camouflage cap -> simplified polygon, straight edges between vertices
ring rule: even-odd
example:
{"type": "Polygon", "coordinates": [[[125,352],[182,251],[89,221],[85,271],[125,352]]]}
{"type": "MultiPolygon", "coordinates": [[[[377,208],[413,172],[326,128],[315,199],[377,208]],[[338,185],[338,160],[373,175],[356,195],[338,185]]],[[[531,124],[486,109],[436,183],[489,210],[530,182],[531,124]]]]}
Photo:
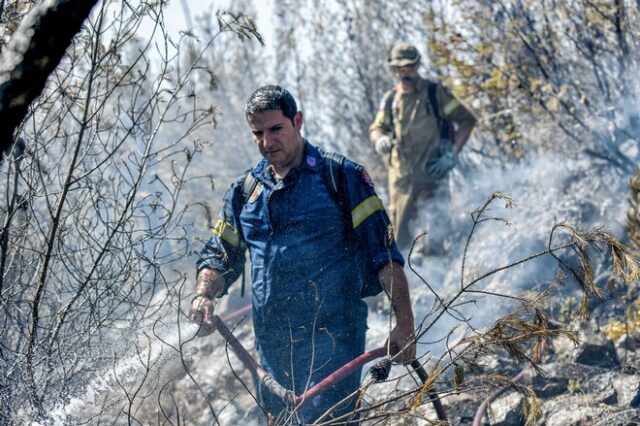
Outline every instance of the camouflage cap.
{"type": "Polygon", "coordinates": [[[393,47],[390,53],[388,60],[389,66],[400,67],[417,63],[420,59],[420,55],[416,47],[408,43],[399,43],[393,47]]]}

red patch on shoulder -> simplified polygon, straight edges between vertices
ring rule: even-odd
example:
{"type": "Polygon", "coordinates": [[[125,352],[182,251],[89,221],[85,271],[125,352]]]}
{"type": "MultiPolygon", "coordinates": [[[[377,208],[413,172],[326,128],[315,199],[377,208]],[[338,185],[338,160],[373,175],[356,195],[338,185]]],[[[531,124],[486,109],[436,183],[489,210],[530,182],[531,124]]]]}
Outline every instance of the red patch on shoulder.
{"type": "Polygon", "coordinates": [[[367,172],[366,169],[363,168],[361,172],[361,175],[365,183],[366,184],[371,187],[372,187],[373,189],[374,185],[373,181],[367,172]]]}
{"type": "Polygon", "coordinates": [[[257,186],[256,186],[251,195],[248,201],[249,204],[254,203],[259,197],[263,191],[264,187],[263,187],[262,183],[258,182],[257,186]]]}

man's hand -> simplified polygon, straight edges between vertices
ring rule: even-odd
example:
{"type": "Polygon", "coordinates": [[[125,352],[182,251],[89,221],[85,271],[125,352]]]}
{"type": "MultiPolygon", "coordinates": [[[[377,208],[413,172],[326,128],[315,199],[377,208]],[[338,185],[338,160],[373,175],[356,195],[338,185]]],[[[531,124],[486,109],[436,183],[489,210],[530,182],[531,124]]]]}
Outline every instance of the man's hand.
{"type": "Polygon", "coordinates": [[[208,268],[204,268],[198,272],[195,290],[196,295],[192,302],[191,311],[190,309],[189,317],[192,321],[200,326],[197,336],[202,337],[211,334],[215,329],[212,324],[212,320],[214,311],[214,304],[213,299],[221,296],[224,290],[225,282],[224,277],[217,271],[208,268]]]}
{"type": "Polygon", "coordinates": [[[437,158],[428,162],[426,166],[426,169],[428,176],[438,179],[443,178],[450,170],[454,168],[457,163],[457,154],[454,152],[450,142],[445,141],[440,144],[439,154],[437,158]]]}
{"type": "Polygon", "coordinates": [[[377,153],[384,155],[384,154],[388,154],[392,149],[394,144],[391,138],[387,135],[381,135],[375,142],[375,149],[377,153]]]}
{"type": "Polygon", "coordinates": [[[416,340],[413,327],[413,324],[407,325],[399,323],[391,332],[388,341],[391,356],[398,354],[394,359],[395,362],[405,364],[409,364],[416,358],[416,340]]]}
{"type": "Polygon", "coordinates": [[[202,295],[198,295],[193,299],[189,317],[191,321],[199,325],[199,329],[197,333],[197,337],[203,337],[212,333],[215,329],[213,326],[212,321],[214,310],[214,304],[212,300],[202,295]]]}

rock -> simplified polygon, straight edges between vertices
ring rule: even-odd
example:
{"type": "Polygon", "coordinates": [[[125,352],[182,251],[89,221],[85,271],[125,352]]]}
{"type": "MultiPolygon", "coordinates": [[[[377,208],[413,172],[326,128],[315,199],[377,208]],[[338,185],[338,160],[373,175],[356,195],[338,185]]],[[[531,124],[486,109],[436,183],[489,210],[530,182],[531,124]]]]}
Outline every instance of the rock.
{"type": "Polygon", "coordinates": [[[599,367],[595,367],[571,363],[556,362],[547,364],[540,366],[545,374],[534,377],[531,383],[538,397],[543,398],[550,398],[559,395],[568,391],[570,381],[582,391],[595,392],[601,392],[611,385],[613,374],[609,377],[607,371],[599,367]]]}
{"type": "Polygon", "coordinates": [[[639,347],[638,340],[633,336],[627,334],[622,336],[616,341],[615,346],[618,348],[630,351],[636,351],[639,347]]]}
{"type": "Polygon", "coordinates": [[[605,344],[595,344],[587,343],[578,347],[575,353],[575,362],[581,364],[606,368],[612,368],[620,365],[614,344],[608,340],[605,344]]]}
{"type": "Polygon", "coordinates": [[[614,388],[610,388],[600,394],[596,399],[597,402],[600,403],[608,405],[613,405],[617,404],[618,401],[617,392],[614,388]]]}
{"type": "Polygon", "coordinates": [[[503,375],[510,376],[516,375],[522,370],[523,366],[517,363],[507,354],[501,351],[497,353],[484,355],[477,360],[474,364],[470,366],[469,371],[475,374],[491,373],[499,370],[503,375]]]}
{"type": "Polygon", "coordinates": [[[627,410],[604,414],[603,416],[598,419],[594,426],[635,426],[640,424],[640,410],[632,409],[627,409],[627,410]]]}
{"type": "Polygon", "coordinates": [[[494,426],[506,426],[525,425],[525,419],[523,415],[523,407],[525,403],[525,397],[516,391],[503,397],[499,398],[492,403],[490,409],[490,424],[494,426]]]}
{"type": "Polygon", "coordinates": [[[625,374],[634,374],[638,372],[640,365],[640,350],[632,351],[628,351],[623,349],[619,349],[619,358],[618,358],[621,362],[621,372],[625,374]]]}
{"type": "Polygon", "coordinates": [[[568,338],[563,336],[559,336],[551,340],[552,344],[552,348],[553,352],[557,354],[557,360],[568,360],[572,358],[572,354],[576,347],[576,344],[568,338]]]}
{"type": "Polygon", "coordinates": [[[636,408],[640,407],[640,375],[634,374],[632,375],[624,376],[617,378],[613,381],[613,385],[617,392],[620,406],[636,408]]]}
{"type": "Polygon", "coordinates": [[[592,425],[595,419],[600,418],[605,411],[605,406],[597,407],[593,402],[592,398],[581,395],[562,395],[544,403],[542,407],[543,413],[542,418],[535,424],[547,426],[579,426],[592,425]]]}
{"type": "Polygon", "coordinates": [[[596,394],[603,394],[613,389],[614,389],[613,384],[614,379],[616,378],[618,374],[612,371],[605,371],[605,372],[593,374],[587,378],[583,387],[585,392],[588,392],[596,394]]]}
{"type": "Polygon", "coordinates": [[[534,377],[532,383],[536,395],[540,398],[550,398],[564,393],[567,391],[569,379],[565,377],[552,377],[539,375],[534,377]]]}
{"type": "Polygon", "coordinates": [[[451,395],[444,399],[443,400],[445,411],[449,419],[450,424],[455,425],[471,425],[478,407],[481,405],[482,401],[471,398],[466,395],[451,395]]]}

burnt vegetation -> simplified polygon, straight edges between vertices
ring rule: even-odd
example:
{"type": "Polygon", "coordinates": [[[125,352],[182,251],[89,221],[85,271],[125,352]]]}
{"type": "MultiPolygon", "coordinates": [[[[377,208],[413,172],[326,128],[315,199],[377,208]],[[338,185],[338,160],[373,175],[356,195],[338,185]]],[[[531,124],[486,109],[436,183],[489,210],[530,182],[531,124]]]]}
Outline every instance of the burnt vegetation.
{"type": "MultiPolygon", "coordinates": [[[[222,188],[256,157],[242,123],[243,100],[262,80],[275,80],[297,91],[308,120],[306,131],[332,148],[367,163],[378,182],[384,168],[366,141],[367,127],[391,78],[384,65],[388,48],[395,40],[418,38],[429,55],[431,77],[442,80],[480,118],[471,161],[513,162],[543,150],[571,159],[583,155],[596,159],[593,165],[630,181],[637,169],[630,152],[639,145],[637,62],[638,4],[624,1],[453,1],[450,6],[460,13],[447,13],[444,2],[350,2],[338,8],[320,8],[315,2],[282,0],[274,6],[276,52],[264,50],[250,2],[237,2],[234,11],[203,14],[191,32],[168,35],[163,2],[62,0],[51,3],[91,12],[70,42],[51,40],[63,54],[59,62],[26,56],[11,69],[0,69],[0,141],[3,148],[0,179],[0,423],[143,424],[231,424],[255,406],[253,381],[218,335],[205,342],[197,341],[183,311],[190,301],[193,276],[192,257],[222,198],[222,188]],[[8,89],[30,74],[17,72],[35,66],[31,85],[18,95],[8,89]],[[211,357],[226,357],[226,361],[210,368],[211,357]],[[233,153],[219,142],[234,140],[233,153]],[[23,108],[16,114],[16,97],[23,108]]],[[[467,255],[477,249],[478,229],[491,223],[506,223],[495,204],[513,208],[512,198],[496,191],[471,215],[463,253],[451,267],[459,269],[459,286],[445,289],[430,280],[412,263],[418,254],[409,254],[408,267],[432,303],[416,321],[421,365],[428,374],[424,383],[413,370],[395,366],[383,385],[363,375],[360,414],[364,420],[405,424],[422,420],[438,423],[430,401],[434,392],[443,401],[466,392],[484,396],[475,417],[478,423],[493,399],[509,388],[526,396],[525,417],[532,424],[540,414],[540,403],[532,388],[509,373],[483,368],[484,359],[497,354],[524,369],[537,371],[551,339],[563,336],[576,342],[576,333],[558,318],[557,298],[569,285],[581,292],[575,315],[585,319],[596,301],[625,292],[628,284],[638,282],[639,175],[631,183],[626,245],[600,228],[580,230],[581,224],[557,223],[550,229],[546,246],[503,265],[470,271],[467,255]],[[483,284],[498,273],[505,282],[518,266],[552,259],[557,278],[527,292],[486,289],[483,284]],[[478,329],[465,308],[496,299],[510,302],[513,311],[478,329]],[[604,287],[594,274],[599,262],[609,269],[604,287]],[[444,321],[457,325],[436,333],[444,321]]],[[[32,33],[18,26],[35,6],[31,1],[0,0],[2,64],[18,59],[11,44],[32,33]]],[[[247,321],[233,321],[235,334],[250,347],[247,321]]],[[[49,35],[35,21],[33,37],[49,35]]]]}

